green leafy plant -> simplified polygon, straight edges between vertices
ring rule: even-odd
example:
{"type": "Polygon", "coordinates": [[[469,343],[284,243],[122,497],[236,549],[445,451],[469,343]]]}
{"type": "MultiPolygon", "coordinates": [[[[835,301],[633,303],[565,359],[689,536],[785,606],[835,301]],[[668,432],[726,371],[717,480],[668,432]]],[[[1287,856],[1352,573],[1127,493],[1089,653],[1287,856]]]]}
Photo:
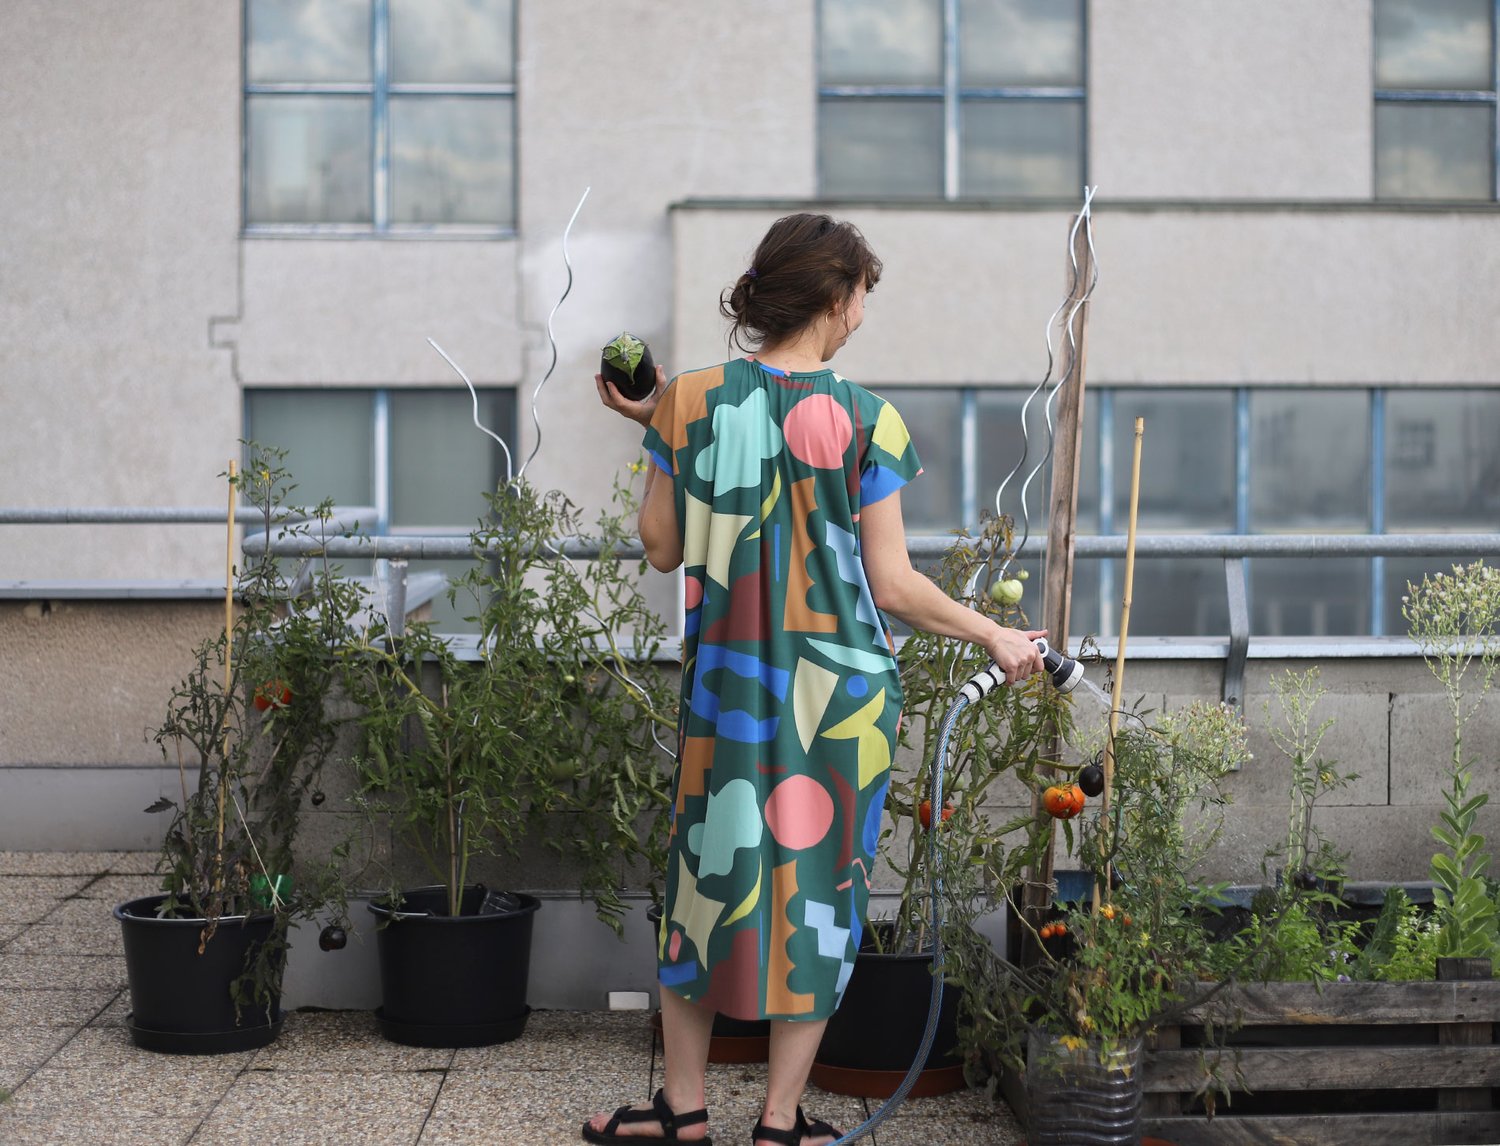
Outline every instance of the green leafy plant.
{"type": "MultiPolygon", "coordinates": [[[[309,919],[330,904],[342,914],[344,899],[341,869],[349,847],[341,842],[319,861],[292,852],[306,804],[320,800],[320,776],[334,749],[341,722],[330,702],[339,677],[336,650],[361,602],[358,588],[325,560],[316,560],[289,577],[278,558],[268,555],[236,568],[233,619],[225,631],[197,646],[193,667],[174,689],[163,720],[150,734],[180,776],[180,799],[164,797],[145,810],[171,815],[158,864],[164,898],[161,915],[204,919],[200,948],[211,941],[221,919],[270,910],[276,916],[271,938],[235,989],[236,1001],[268,1003],[279,983],[288,925],[293,918],[309,919]]],[[[248,465],[228,480],[239,498],[263,511],[265,537],[327,534],[331,508],[327,502],[310,511],[287,507],[294,485],[281,464],[285,453],[247,442],[248,465]]]]}
{"type": "Polygon", "coordinates": [[[1422,578],[1421,584],[1409,584],[1402,612],[1428,666],[1442,684],[1453,723],[1453,745],[1442,822],[1431,830],[1436,841],[1448,850],[1435,853],[1431,862],[1439,956],[1494,958],[1500,947],[1500,915],[1484,877],[1490,861],[1483,836],[1474,829],[1477,813],[1488,801],[1487,793],[1470,794],[1471,776],[1462,744],[1465,725],[1492,684],[1500,659],[1500,573],[1480,561],[1422,578]]]}
{"type": "Polygon", "coordinates": [[[619,892],[622,862],[637,861],[648,874],[664,868],[667,785],[657,738],[675,731],[676,693],[654,662],[664,627],[620,556],[631,494],[617,483],[617,511],[604,513],[593,539],[605,555],[594,561],[565,555],[580,531],[577,511],[561,493],[540,491],[520,478],[489,494],[490,518],[471,535],[477,561],[453,587],[453,600],[473,603],[480,634],[471,659],[460,655],[453,641],[426,623],[414,622],[398,635],[379,617],[347,657],[347,688],[360,710],[365,741],[353,764],[366,806],[390,818],[397,833],[447,889],[449,912],[457,915],[474,856],[518,856],[523,839],[543,842],[579,865],[581,890],[618,932],[624,908],[619,892]]]}
{"type": "Polygon", "coordinates": [[[1352,782],[1358,774],[1339,772],[1335,762],[1319,757],[1321,742],[1334,722],[1331,717],[1314,724],[1314,711],[1327,690],[1322,686],[1318,667],[1298,673],[1288,669],[1270,679],[1275,706],[1268,701],[1265,708],[1268,733],[1273,743],[1291,763],[1290,810],[1282,858],[1284,875],[1288,883],[1299,881],[1308,886],[1335,883],[1342,877],[1343,857],[1318,833],[1312,818],[1317,799],[1352,782]]]}

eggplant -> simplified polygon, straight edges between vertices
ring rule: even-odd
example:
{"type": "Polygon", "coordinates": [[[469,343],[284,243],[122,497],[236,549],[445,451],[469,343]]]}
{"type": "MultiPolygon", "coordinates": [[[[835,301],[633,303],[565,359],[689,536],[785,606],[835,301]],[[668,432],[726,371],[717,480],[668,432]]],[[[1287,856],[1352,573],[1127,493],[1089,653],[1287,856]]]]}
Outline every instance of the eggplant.
{"type": "Polygon", "coordinates": [[[632,401],[643,401],[654,392],[656,385],[656,367],[649,348],[644,342],[629,332],[623,332],[603,348],[600,371],[603,377],[625,398],[632,401]]]}

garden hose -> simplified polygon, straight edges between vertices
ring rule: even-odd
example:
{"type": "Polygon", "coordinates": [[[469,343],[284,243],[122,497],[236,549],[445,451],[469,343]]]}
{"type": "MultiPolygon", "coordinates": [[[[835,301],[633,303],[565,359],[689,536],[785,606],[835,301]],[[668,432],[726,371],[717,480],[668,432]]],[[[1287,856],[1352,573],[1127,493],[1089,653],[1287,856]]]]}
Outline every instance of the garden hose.
{"type": "MultiPolygon", "coordinates": [[[[931,807],[935,810],[927,829],[931,837],[928,859],[928,893],[931,909],[930,923],[933,940],[932,988],[924,1033],[912,1065],[896,1090],[868,1119],[836,1140],[831,1146],[843,1146],[867,1135],[892,1115],[909,1094],[925,1067],[936,1036],[942,997],[944,954],[942,939],[942,881],[937,861],[942,817],[935,811],[944,807],[944,773],[952,732],[962,712],[1005,682],[1005,673],[992,662],[965,683],[944,716],[936,744],[931,772],[931,807]]],[[[1063,692],[1070,692],[1083,676],[1083,668],[1076,660],[1054,650],[1042,637],[1033,641],[1043,658],[1044,669],[1056,688],[1063,692]]]]}

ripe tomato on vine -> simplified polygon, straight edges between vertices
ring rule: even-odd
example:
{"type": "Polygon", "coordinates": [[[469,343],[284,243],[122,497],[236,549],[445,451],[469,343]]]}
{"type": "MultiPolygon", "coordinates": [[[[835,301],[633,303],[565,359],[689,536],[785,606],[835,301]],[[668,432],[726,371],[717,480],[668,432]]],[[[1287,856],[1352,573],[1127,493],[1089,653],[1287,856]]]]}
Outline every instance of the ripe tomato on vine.
{"type": "Polygon", "coordinates": [[[1083,810],[1086,800],[1083,790],[1076,784],[1066,784],[1049,786],[1043,794],[1043,806],[1049,815],[1059,819],[1071,819],[1083,810]]]}

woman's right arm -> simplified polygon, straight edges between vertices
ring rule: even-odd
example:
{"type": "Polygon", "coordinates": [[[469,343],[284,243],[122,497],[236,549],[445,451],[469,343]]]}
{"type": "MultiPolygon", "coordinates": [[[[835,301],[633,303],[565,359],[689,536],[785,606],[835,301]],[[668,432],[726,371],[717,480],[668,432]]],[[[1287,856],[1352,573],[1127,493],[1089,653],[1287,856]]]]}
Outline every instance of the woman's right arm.
{"type": "Polygon", "coordinates": [[[1045,634],[1045,630],[1023,631],[1003,626],[952,599],[912,566],[907,549],[899,490],[863,508],[860,514],[862,563],[877,607],[912,627],[982,645],[1011,683],[1043,669],[1042,658],[1032,639],[1045,634]]]}

